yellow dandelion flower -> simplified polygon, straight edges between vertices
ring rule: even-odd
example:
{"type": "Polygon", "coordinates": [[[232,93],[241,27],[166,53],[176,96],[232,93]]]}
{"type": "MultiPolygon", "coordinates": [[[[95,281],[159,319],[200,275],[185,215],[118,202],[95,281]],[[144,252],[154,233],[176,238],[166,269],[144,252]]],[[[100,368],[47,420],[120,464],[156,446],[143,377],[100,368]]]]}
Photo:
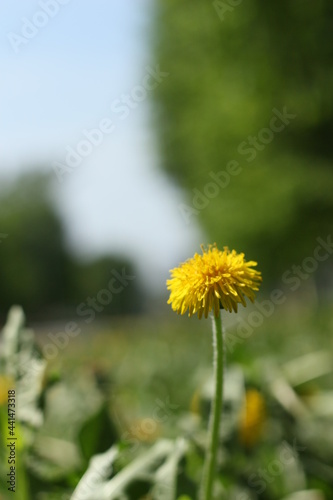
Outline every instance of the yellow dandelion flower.
{"type": "Polygon", "coordinates": [[[260,438],[263,432],[266,419],[266,407],[264,399],[260,392],[255,389],[250,389],[246,392],[244,405],[241,412],[239,426],[239,437],[243,445],[249,448],[254,446],[260,438]]]}
{"type": "Polygon", "coordinates": [[[215,317],[219,317],[221,307],[230,312],[237,312],[238,302],[246,306],[245,297],[254,302],[255,296],[254,292],[258,291],[262,273],[252,268],[258,264],[253,261],[246,262],[243,253],[238,254],[235,250],[230,251],[227,246],[221,252],[215,244],[209,246],[207,251],[202,247],[203,255],[196,254],[178,267],[171,270],[171,279],[167,280],[167,287],[170,291],[170,296],[168,302],[178,314],[183,314],[188,310],[189,317],[197,313],[200,319],[203,314],[207,318],[209,311],[214,310],[215,317]]]}
{"type": "Polygon", "coordinates": [[[129,430],[129,437],[134,440],[142,442],[152,442],[156,440],[160,436],[161,432],[161,428],[160,424],[153,419],[149,418],[139,419],[134,421],[129,430]]]}
{"type": "Polygon", "coordinates": [[[4,375],[0,375],[0,405],[4,405],[7,404],[8,400],[8,390],[15,388],[14,380],[11,378],[4,375]]]}

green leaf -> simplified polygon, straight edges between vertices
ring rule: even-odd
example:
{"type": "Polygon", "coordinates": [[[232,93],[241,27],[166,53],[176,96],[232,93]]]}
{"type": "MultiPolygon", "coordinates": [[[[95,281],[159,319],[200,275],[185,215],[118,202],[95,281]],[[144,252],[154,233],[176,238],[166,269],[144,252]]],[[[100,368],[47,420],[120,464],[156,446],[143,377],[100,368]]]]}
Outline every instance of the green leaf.
{"type": "Polygon", "coordinates": [[[43,358],[37,345],[33,331],[24,328],[25,319],[23,311],[19,306],[13,306],[9,312],[7,322],[2,332],[3,338],[3,348],[1,356],[1,365],[5,374],[13,379],[15,383],[17,411],[17,419],[22,422],[26,422],[33,427],[38,427],[42,425],[43,421],[43,414],[39,406],[39,400],[41,395],[46,366],[46,362],[43,358]]]}
{"type": "Polygon", "coordinates": [[[116,428],[108,413],[107,405],[103,404],[97,413],[84,423],[79,433],[78,439],[84,458],[87,460],[95,454],[104,452],[118,440],[118,434],[116,428]]]}

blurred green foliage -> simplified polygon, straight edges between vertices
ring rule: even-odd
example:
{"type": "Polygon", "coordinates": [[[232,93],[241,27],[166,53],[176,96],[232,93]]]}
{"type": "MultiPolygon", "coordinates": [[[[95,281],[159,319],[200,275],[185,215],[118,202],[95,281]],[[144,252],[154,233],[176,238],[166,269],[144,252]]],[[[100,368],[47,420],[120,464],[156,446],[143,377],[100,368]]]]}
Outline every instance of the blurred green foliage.
{"type": "Polygon", "coordinates": [[[7,189],[2,189],[0,201],[1,210],[0,215],[0,223],[1,231],[7,234],[0,247],[1,254],[0,278],[2,285],[0,291],[1,310],[3,314],[14,303],[21,303],[29,310],[37,309],[58,300],[66,295],[66,268],[68,264],[68,257],[64,250],[63,231],[59,220],[46,198],[46,184],[43,177],[35,176],[24,176],[7,189]]]}
{"type": "Polygon", "coordinates": [[[265,278],[276,279],[287,267],[312,253],[318,236],[326,237],[332,231],[333,201],[333,178],[331,138],[333,131],[333,40],[331,33],[333,18],[333,4],[328,0],[310,3],[283,0],[213,1],[191,1],[159,0],[157,4],[154,31],[155,55],[162,70],[169,72],[169,76],[155,91],[160,144],[165,168],[188,193],[187,208],[181,206],[179,212],[185,224],[198,220],[206,230],[211,242],[233,247],[259,262],[265,278]],[[229,180],[214,190],[210,173],[226,172],[230,161],[237,162],[237,175],[229,175],[229,180]],[[290,116],[281,121],[272,119],[276,114],[285,112],[290,116]]]}
{"type": "MultiPolygon", "coordinates": [[[[209,323],[192,318],[190,329],[188,318],[168,317],[115,319],[102,331],[95,326],[94,334],[78,336],[49,363],[44,357],[42,345],[48,340],[41,334],[38,344],[32,330],[24,327],[24,317],[21,308],[13,308],[0,337],[0,475],[4,478],[8,472],[7,437],[16,436],[16,496],[23,500],[116,500],[195,499],[202,468],[207,423],[212,393],[211,340],[209,323]],[[15,427],[8,426],[8,402],[15,389],[15,427]]],[[[332,310],[326,307],[317,312],[294,308],[292,315],[284,305],[279,314],[267,319],[250,338],[246,338],[234,349],[227,348],[223,424],[221,428],[215,499],[288,500],[303,498],[314,500],[331,499],[333,494],[333,436],[330,431],[333,413],[333,397],[331,389],[333,343],[328,333],[332,325],[332,310]]],[[[0,497],[6,500],[13,497],[4,480],[0,484],[0,497]]],[[[234,326],[226,320],[226,335],[234,332],[234,326]]]]}
{"type": "Polygon", "coordinates": [[[126,258],[111,255],[86,262],[80,262],[67,248],[63,225],[51,202],[52,192],[49,177],[37,173],[24,175],[9,185],[3,185],[0,194],[0,230],[1,234],[0,245],[0,313],[3,317],[13,303],[22,305],[29,314],[45,317],[55,313],[62,315],[72,315],[78,306],[90,296],[96,296],[100,290],[106,289],[111,276],[110,272],[116,270],[121,274],[124,268],[127,275],[136,276],[121,292],[113,295],[110,303],[104,305],[101,312],[111,314],[125,314],[142,310],[143,301],[139,279],[132,263],[126,258]]]}

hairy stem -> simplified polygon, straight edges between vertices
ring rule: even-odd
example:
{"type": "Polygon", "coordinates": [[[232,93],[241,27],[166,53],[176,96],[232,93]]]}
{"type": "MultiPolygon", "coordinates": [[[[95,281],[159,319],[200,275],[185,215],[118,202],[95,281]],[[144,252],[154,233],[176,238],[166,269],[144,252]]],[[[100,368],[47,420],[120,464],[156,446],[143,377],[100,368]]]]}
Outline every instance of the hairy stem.
{"type": "Polygon", "coordinates": [[[212,402],[208,432],[209,437],[205,460],[200,492],[199,496],[200,500],[211,500],[216,466],[216,460],[219,443],[219,432],[223,402],[223,383],[224,361],[224,357],[223,334],[221,316],[219,318],[213,317],[213,339],[214,361],[214,375],[215,393],[212,402]]]}

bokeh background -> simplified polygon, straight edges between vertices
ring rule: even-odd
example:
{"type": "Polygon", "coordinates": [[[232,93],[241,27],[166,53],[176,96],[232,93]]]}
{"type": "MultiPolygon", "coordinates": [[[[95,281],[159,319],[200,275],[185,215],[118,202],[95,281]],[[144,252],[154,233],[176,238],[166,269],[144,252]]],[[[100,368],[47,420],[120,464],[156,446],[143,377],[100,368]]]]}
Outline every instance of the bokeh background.
{"type": "MultiPolygon", "coordinates": [[[[96,7],[88,3],[64,2],[42,28],[35,27],[29,23],[43,24],[45,12],[36,2],[20,2],[12,6],[7,5],[1,23],[3,42],[0,49],[4,69],[2,81],[3,114],[2,181],[2,233],[8,236],[2,250],[2,278],[6,283],[3,288],[1,312],[2,316],[13,301],[22,304],[27,312],[42,313],[50,306],[67,308],[71,302],[75,305],[79,297],[74,290],[84,296],[77,266],[86,265],[95,277],[95,287],[98,291],[104,283],[102,274],[97,278],[100,258],[113,258],[136,268],[136,286],[143,286],[154,292],[163,290],[168,268],[181,256],[187,255],[198,238],[197,226],[185,227],[179,215],[177,206],[182,200],[181,188],[167,179],[162,169],[152,122],[152,89],[144,95],[137,90],[148,73],[157,66],[149,34],[152,30],[153,4],[144,1],[135,3],[124,2],[120,5],[100,1],[96,7]],[[76,151],[82,141],[106,119],[113,121],[112,130],[95,141],[76,161],[65,163],[70,151],[76,151]],[[124,98],[123,111],[119,103],[124,98]]],[[[124,299],[129,309],[136,307],[133,300],[124,299]]],[[[152,87],[155,81],[152,77],[147,84],[152,87]]]]}
{"type": "MultiPolygon", "coordinates": [[[[109,407],[117,407],[119,429],[149,415],[156,399],[173,401],[176,416],[191,409],[192,399],[211,364],[209,323],[175,317],[166,303],[168,270],[200,250],[200,244],[216,243],[245,253],[247,260],[256,260],[263,275],[263,287],[258,296],[259,303],[270,299],[273,290],[279,289],[284,298],[252,331],[248,339],[230,343],[230,360],[252,368],[255,384],[260,384],[260,366],[276,354],[276,364],[319,351],[332,354],[333,251],[332,247],[333,195],[332,137],[333,131],[333,40],[331,34],[333,6],[329,0],[302,2],[295,0],[204,1],[142,0],[115,2],[18,0],[14,3],[2,2],[0,57],[2,62],[1,93],[0,272],[0,319],[3,326],[10,306],[22,305],[29,325],[35,328],[41,348],[51,342],[58,352],[49,358],[49,371],[56,378],[66,373],[70,380],[89,375],[102,386],[105,381],[109,407]],[[80,334],[62,346],[53,341],[72,320],[80,327],[80,334]],[[102,295],[113,275],[123,287],[120,292],[102,295]],[[314,250],[321,245],[321,261],[314,250]]],[[[315,486],[332,495],[333,470],[317,464],[315,486]]],[[[225,320],[230,334],[257,309],[256,304],[225,320]]],[[[325,372],[313,390],[332,389],[325,372]]],[[[279,490],[264,498],[281,498],[279,490]]],[[[155,434],[147,434],[141,440],[154,440],[155,434]]],[[[318,368],[320,357],[311,362],[318,368]]]]}
{"type": "MultiPolygon", "coordinates": [[[[254,1],[235,6],[224,2],[197,3],[188,18],[186,3],[140,1],[118,5],[100,2],[95,7],[87,3],[66,2],[50,16],[32,1],[7,5],[1,21],[2,94],[3,126],[1,201],[1,317],[13,302],[21,303],[27,312],[42,315],[52,307],[66,310],[89,292],[103,287],[103,266],[114,265],[108,258],[135,269],[137,278],[134,285],[155,297],[163,292],[168,269],[197,250],[200,242],[231,246],[259,262],[267,289],[283,272],[312,254],[318,237],[326,238],[332,227],[332,163],[330,141],[332,131],[331,6],[326,2],[302,6],[297,2],[264,4],[254,1]],[[105,118],[112,122],[112,131],[99,135],[96,131],[105,118]]],[[[332,283],[331,263],[326,262],[309,278],[319,292],[332,283]]],[[[127,300],[128,310],[141,308],[133,298],[127,300]]]]}

